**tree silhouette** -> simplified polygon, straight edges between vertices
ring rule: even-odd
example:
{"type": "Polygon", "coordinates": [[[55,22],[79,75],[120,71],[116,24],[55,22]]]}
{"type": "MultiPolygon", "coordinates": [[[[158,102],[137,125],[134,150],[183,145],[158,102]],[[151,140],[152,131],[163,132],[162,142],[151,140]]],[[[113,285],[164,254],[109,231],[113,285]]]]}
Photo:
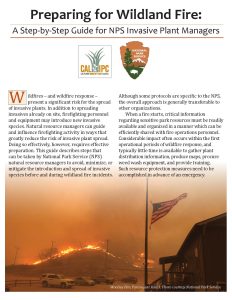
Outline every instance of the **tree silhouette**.
{"type": "Polygon", "coordinates": [[[127,48],[124,56],[124,62],[126,65],[127,66],[131,64],[132,63],[131,52],[129,49],[130,48],[127,48]]]}
{"type": "Polygon", "coordinates": [[[58,253],[58,249],[55,247],[51,248],[49,248],[41,250],[39,254],[38,255],[39,259],[42,260],[51,258],[58,253]]]}

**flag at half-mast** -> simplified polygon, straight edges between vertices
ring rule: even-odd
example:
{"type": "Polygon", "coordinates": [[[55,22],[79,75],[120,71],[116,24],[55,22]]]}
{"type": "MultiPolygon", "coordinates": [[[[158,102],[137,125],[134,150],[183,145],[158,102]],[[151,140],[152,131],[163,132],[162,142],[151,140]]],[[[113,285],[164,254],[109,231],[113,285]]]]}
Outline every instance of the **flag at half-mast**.
{"type": "Polygon", "coordinates": [[[184,193],[182,194],[176,198],[172,200],[157,203],[153,203],[153,211],[152,215],[151,224],[155,223],[157,221],[161,218],[163,217],[170,212],[171,209],[181,200],[187,197],[187,193],[184,193]]]}

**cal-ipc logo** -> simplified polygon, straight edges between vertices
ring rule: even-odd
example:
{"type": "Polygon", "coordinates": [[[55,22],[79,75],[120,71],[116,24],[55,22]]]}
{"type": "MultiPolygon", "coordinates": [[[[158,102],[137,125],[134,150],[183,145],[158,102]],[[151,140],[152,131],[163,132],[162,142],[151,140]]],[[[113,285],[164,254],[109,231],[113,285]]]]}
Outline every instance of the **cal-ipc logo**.
{"type": "Polygon", "coordinates": [[[112,50],[110,45],[80,45],[79,48],[79,78],[111,78],[112,76],[112,50]]]}

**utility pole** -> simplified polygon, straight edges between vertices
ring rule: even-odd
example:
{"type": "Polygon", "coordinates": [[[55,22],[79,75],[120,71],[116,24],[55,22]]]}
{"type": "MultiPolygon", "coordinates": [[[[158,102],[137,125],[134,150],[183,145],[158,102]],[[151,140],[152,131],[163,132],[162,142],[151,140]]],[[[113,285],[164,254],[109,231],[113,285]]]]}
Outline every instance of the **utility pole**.
{"type": "Polygon", "coordinates": [[[52,258],[53,254],[54,245],[55,241],[51,241],[51,245],[50,256],[50,260],[52,258]]]}
{"type": "Polygon", "coordinates": [[[15,247],[15,255],[13,265],[17,264],[16,263],[17,258],[18,254],[20,248],[19,247],[15,247]]]}
{"type": "Polygon", "coordinates": [[[109,250],[109,240],[107,238],[106,243],[106,251],[108,254],[109,250]]]}
{"type": "Polygon", "coordinates": [[[148,281],[148,177],[146,180],[146,196],[145,213],[145,233],[144,256],[144,291],[148,290],[147,289],[148,281]]]}
{"type": "Polygon", "coordinates": [[[107,238],[106,243],[105,258],[105,268],[107,274],[108,264],[108,259],[109,245],[109,241],[107,238]]]}

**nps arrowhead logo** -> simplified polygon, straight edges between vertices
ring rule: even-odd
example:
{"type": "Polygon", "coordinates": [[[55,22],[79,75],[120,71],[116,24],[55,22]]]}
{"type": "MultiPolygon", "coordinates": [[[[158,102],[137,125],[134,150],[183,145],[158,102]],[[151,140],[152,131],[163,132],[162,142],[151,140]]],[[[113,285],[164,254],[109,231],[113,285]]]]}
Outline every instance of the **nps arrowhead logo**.
{"type": "Polygon", "coordinates": [[[128,42],[125,46],[121,46],[120,49],[122,63],[125,69],[131,78],[135,79],[138,78],[143,71],[148,61],[149,53],[149,48],[147,47],[143,47],[143,43],[136,41],[132,41],[134,42],[128,42]]]}

